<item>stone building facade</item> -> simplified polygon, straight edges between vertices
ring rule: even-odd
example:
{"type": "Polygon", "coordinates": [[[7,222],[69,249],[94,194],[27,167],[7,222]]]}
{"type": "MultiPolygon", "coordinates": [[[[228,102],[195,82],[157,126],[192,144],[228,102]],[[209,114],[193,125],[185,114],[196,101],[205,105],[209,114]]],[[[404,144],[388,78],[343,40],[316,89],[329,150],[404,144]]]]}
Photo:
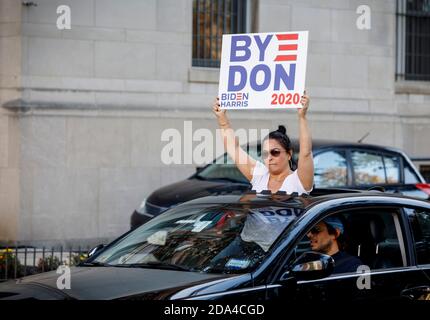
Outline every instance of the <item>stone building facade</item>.
{"type": "MultiPolygon", "coordinates": [[[[166,128],[177,128],[182,133],[185,121],[192,121],[194,130],[201,128],[216,129],[216,122],[211,111],[211,104],[217,92],[218,68],[192,67],[193,0],[35,0],[36,6],[16,0],[0,0],[0,238],[1,242],[37,243],[95,243],[116,237],[128,229],[130,215],[151,190],[189,176],[195,169],[194,165],[164,165],[160,160],[160,153],[164,144],[159,137],[166,128]],[[60,30],[56,27],[59,5],[68,5],[71,9],[71,30],[60,30]]],[[[307,77],[307,88],[312,100],[309,118],[313,136],[320,138],[356,141],[369,132],[366,142],[398,147],[415,157],[429,157],[430,101],[430,82],[396,80],[397,0],[370,0],[365,2],[371,9],[371,30],[361,30],[356,27],[357,11],[363,0],[249,0],[247,31],[262,32],[300,30],[310,30],[307,77]]],[[[294,111],[277,111],[230,112],[234,128],[276,128],[279,123],[286,124],[291,137],[299,134],[294,111]]]]}

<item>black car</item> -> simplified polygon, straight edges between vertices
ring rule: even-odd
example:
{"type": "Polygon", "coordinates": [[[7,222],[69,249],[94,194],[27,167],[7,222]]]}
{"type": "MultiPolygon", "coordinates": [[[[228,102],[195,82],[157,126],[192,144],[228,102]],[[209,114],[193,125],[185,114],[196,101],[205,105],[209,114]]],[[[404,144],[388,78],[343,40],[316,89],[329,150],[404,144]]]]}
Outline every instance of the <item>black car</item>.
{"type": "MultiPolygon", "coordinates": [[[[314,184],[316,188],[339,188],[366,189],[377,187],[383,188],[387,192],[399,193],[423,199],[430,199],[430,184],[426,183],[424,179],[405,153],[398,149],[359,143],[345,143],[318,139],[313,141],[313,150],[315,170],[314,184]]],[[[251,189],[251,185],[236,167],[225,153],[210,164],[202,168],[198,168],[196,173],[187,179],[158,189],[151,193],[131,215],[131,229],[135,228],[169,208],[183,202],[205,196],[235,193],[241,193],[251,189]]],[[[254,159],[261,159],[261,150],[260,145],[243,146],[254,159]]],[[[298,149],[298,141],[293,139],[293,161],[297,163],[298,149]]]]}
{"type": "Polygon", "coordinates": [[[192,300],[281,300],[284,305],[305,301],[340,301],[419,300],[430,299],[430,202],[419,199],[375,191],[332,191],[315,190],[312,196],[287,195],[283,193],[213,196],[197,199],[172,208],[136,229],[127,233],[107,246],[94,251],[88,260],[70,271],[71,289],[59,289],[57,285],[59,274],[52,272],[26,277],[18,281],[0,284],[0,297],[4,299],[77,299],[192,300]],[[344,227],[342,250],[361,263],[356,270],[338,273],[332,256],[310,250],[308,235],[321,220],[327,221],[328,217],[341,219],[344,227]]]}

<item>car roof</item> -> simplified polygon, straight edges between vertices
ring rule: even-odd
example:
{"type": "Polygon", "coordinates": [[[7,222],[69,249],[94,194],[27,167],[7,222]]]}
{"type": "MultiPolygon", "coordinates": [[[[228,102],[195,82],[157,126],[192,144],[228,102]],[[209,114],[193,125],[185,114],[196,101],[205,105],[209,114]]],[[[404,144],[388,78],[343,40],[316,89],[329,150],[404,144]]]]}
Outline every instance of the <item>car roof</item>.
{"type": "MultiPolygon", "coordinates": [[[[409,166],[413,168],[414,173],[419,179],[423,183],[425,183],[425,180],[420,173],[413,164],[408,155],[402,150],[394,147],[390,147],[372,144],[368,144],[356,142],[348,142],[336,140],[320,139],[312,139],[312,148],[315,153],[318,153],[318,150],[330,149],[335,148],[359,149],[366,150],[375,151],[379,153],[395,153],[403,158],[405,162],[409,164],[409,166]]],[[[296,155],[299,150],[299,139],[291,139],[292,147],[296,155]]],[[[250,142],[248,146],[255,148],[261,148],[260,142],[250,142]]]]}
{"type": "MultiPolygon", "coordinates": [[[[333,147],[342,148],[352,148],[373,150],[393,152],[399,153],[403,154],[403,151],[397,148],[378,145],[374,144],[370,144],[357,142],[351,142],[335,140],[323,139],[312,139],[312,146],[314,150],[319,149],[333,147]]],[[[299,139],[290,139],[293,146],[293,149],[298,150],[299,146],[299,139]]],[[[257,147],[261,144],[258,142],[250,142],[249,146],[253,147],[257,147]]]]}
{"type": "Polygon", "coordinates": [[[315,205],[315,204],[337,199],[354,198],[366,196],[369,197],[388,197],[392,199],[417,200],[424,204],[428,203],[415,198],[397,194],[387,193],[375,190],[365,191],[360,190],[338,189],[328,189],[317,189],[312,192],[311,195],[304,195],[298,196],[297,193],[293,194],[278,193],[274,194],[249,192],[245,193],[232,195],[233,194],[225,195],[207,196],[182,203],[180,206],[187,205],[212,205],[235,206],[251,205],[260,206],[276,206],[296,208],[306,210],[315,205]]]}

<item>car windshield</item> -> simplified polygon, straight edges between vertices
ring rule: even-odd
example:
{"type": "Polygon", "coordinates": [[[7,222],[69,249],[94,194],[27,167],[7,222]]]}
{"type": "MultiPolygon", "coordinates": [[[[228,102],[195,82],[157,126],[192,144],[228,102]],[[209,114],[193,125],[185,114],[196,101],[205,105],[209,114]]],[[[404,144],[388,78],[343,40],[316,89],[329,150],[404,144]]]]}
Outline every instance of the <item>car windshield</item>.
{"type": "Polygon", "coordinates": [[[254,205],[223,206],[217,205],[194,206],[190,205],[180,206],[169,210],[133,231],[101,253],[92,263],[121,267],[139,267],[168,268],[178,270],[212,273],[241,273],[248,272],[257,266],[262,261],[269,251],[272,245],[280,235],[303,210],[290,207],[258,207],[254,205]]]}
{"type": "Polygon", "coordinates": [[[208,180],[227,180],[233,182],[248,183],[248,181],[244,175],[240,172],[235,164],[222,164],[212,163],[206,167],[201,171],[197,173],[196,177],[201,179],[208,180]]]}
{"type": "MultiPolygon", "coordinates": [[[[235,182],[248,183],[249,181],[247,179],[238,169],[231,158],[225,153],[217,158],[209,165],[197,173],[196,177],[207,180],[229,180],[235,182]]],[[[243,150],[248,150],[249,155],[255,159],[259,159],[261,152],[259,147],[255,146],[242,146],[243,150]]]]}

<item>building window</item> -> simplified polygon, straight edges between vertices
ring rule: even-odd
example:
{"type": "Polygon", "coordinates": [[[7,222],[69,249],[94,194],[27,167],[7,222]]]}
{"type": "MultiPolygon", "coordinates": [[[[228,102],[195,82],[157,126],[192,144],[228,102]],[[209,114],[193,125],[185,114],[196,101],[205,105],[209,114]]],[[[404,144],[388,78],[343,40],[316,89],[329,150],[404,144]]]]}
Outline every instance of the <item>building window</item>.
{"type": "Polygon", "coordinates": [[[430,0],[397,0],[397,66],[396,79],[403,80],[413,80],[430,81],[430,0]]]}
{"type": "Polygon", "coordinates": [[[246,26],[247,0],[193,0],[193,42],[192,65],[199,67],[211,67],[218,68],[220,65],[222,38],[222,34],[246,33],[246,26]]]}

